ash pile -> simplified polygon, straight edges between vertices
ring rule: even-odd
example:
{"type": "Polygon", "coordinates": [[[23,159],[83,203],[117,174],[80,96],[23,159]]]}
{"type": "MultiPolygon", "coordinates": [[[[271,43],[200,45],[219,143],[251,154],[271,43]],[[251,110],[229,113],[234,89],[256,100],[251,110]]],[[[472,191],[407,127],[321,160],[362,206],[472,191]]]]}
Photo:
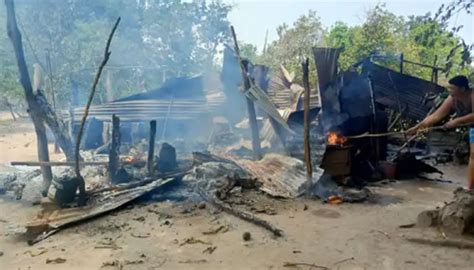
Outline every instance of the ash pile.
{"type": "MultiPolygon", "coordinates": [[[[454,154],[442,150],[442,146],[429,142],[430,138],[417,141],[398,136],[406,121],[419,121],[436,106],[435,97],[444,91],[437,84],[409,76],[381,66],[368,59],[356,64],[349,71],[339,72],[337,65],[339,49],[313,48],[319,85],[311,89],[307,75],[302,87],[283,66],[271,73],[268,67],[252,64],[227,46],[224,51],[223,70],[219,76],[180,77],[169,79],[160,88],[91,107],[82,152],[81,170],[86,182],[85,202],[82,206],[77,194],[78,186],[69,162],[56,162],[52,183],[45,198],[41,199],[42,211],[37,218],[24,226],[32,244],[41,241],[67,226],[102,215],[146,195],[158,192],[182,192],[187,199],[207,202],[216,208],[267,229],[277,237],[285,233],[274,225],[255,216],[254,213],[273,213],[270,203],[258,203],[282,198],[293,199],[305,196],[333,204],[365,202],[372,195],[367,184],[385,179],[400,179],[441,172],[425,161],[430,159],[436,162],[449,161],[454,154]]],[[[37,184],[36,194],[40,194],[38,171],[1,176],[2,191],[12,193],[19,200],[32,182],[37,184]]],[[[63,113],[73,134],[76,129],[83,110],[79,107],[63,113]]],[[[35,163],[16,163],[16,165],[39,165],[35,163]]],[[[308,72],[308,61],[302,68],[308,72]]]]}

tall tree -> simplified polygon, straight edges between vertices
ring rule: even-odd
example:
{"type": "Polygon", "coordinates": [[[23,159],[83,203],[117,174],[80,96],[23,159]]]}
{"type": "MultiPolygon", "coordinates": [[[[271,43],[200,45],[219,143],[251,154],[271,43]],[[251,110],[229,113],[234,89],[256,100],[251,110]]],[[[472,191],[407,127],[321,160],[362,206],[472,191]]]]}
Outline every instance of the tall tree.
{"type": "MultiPolygon", "coordinates": [[[[305,58],[312,56],[312,48],[323,44],[325,32],[319,17],[315,11],[310,10],[307,15],[300,16],[291,27],[284,23],[277,28],[278,39],[270,43],[264,55],[262,57],[260,61],[276,70],[282,63],[290,72],[294,72],[298,81],[302,81],[302,75],[301,64],[305,58]]],[[[315,72],[310,72],[310,74],[315,74],[315,72]]]]}

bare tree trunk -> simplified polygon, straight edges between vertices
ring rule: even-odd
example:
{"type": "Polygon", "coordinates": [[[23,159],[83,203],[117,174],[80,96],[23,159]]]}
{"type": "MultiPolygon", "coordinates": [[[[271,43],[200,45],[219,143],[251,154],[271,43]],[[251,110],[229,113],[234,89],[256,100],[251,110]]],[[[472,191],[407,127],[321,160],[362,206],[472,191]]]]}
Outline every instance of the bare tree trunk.
{"type": "MultiPolygon", "coordinates": [[[[34,125],[37,138],[38,148],[38,155],[39,161],[49,161],[48,145],[45,128],[40,113],[41,108],[36,102],[24,55],[21,35],[18,28],[16,20],[13,0],[5,0],[5,4],[7,9],[7,27],[8,35],[12,43],[14,50],[18,66],[20,78],[20,82],[23,88],[28,106],[28,112],[30,115],[34,125]]],[[[41,166],[41,168],[43,179],[43,188],[42,192],[45,196],[46,194],[52,179],[52,174],[51,167],[47,166],[41,166]]]]}
{"type": "MultiPolygon", "coordinates": [[[[44,96],[39,90],[37,94],[34,93],[26,63],[24,56],[21,33],[20,32],[17,25],[13,0],[5,0],[5,4],[7,9],[7,27],[8,35],[12,43],[17,61],[20,77],[20,82],[23,86],[28,107],[28,111],[32,119],[34,126],[43,125],[42,121],[45,121],[53,133],[57,141],[63,150],[68,160],[73,160],[74,156],[71,140],[67,133],[64,123],[59,119],[49,104],[44,96]]],[[[37,133],[38,140],[44,135],[37,133]]],[[[45,129],[38,128],[40,129],[35,128],[39,132],[45,129]]]]}

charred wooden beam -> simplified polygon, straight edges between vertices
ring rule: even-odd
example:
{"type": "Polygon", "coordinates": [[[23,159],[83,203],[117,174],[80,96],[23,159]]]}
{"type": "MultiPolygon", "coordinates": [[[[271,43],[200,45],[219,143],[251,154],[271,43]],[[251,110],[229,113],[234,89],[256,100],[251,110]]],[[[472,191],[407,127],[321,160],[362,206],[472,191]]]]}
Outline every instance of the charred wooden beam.
{"type": "Polygon", "coordinates": [[[310,59],[306,58],[302,65],[303,71],[303,84],[305,93],[304,96],[304,156],[306,167],[307,179],[311,181],[312,175],[312,165],[311,160],[310,137],[310,96],[309,73],[309,60],[310,59]]]}
{"type": "Polygon", "coordinates": [[[121,139],[120,132],[120,120],[116,115],[112,115],[112,137],[110,150],[109,155],[109,176],[111,183],[115,183],[117,172],[119,169],[119,157],[120,137],[121,139]]]}
{"type": "Polygon", "coordinates": [[[156,130],[156,124],[157,126],[156,120],[154,120],[150,122],[150,127],[149,146],[148,152],[147,165],[148,173],[149,175],[153,175],[154,171],[154,152],[155,148],[156,130]]]}
{"type": "MultiPolygon", "coordinates": [[[[250,128],[251,126],[252,146],[255,159],[261,159],[262,155],[261,154],[261,146],[260,142],[258,126],[256,118],[256,113],[254,104],[252,100],[246,97],[248,113],[250,128]]],[[[240,55],[240,51],[235,31],[233,26],[231,26],[231,30],[234,41],[235,52],[239,60],[244,90],[248,90],[251,86],[250,84],[250,80],[248,76],[248,67],[243,61],[240,55]]]]}

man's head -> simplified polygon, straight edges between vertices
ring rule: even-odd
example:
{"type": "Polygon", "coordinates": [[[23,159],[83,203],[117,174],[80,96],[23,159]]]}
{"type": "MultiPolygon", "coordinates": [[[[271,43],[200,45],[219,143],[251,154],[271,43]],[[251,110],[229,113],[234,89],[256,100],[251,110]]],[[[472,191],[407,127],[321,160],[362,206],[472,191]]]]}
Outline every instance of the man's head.
{"type": "Polygon", "coordinates": [[[461,95],[466,93],[471,90],[469,86],[469,82],[466,76],[459,75],[452,78],[448,81],[449,85],[448,84],[448,89],[452,95],[461,95]]]}

